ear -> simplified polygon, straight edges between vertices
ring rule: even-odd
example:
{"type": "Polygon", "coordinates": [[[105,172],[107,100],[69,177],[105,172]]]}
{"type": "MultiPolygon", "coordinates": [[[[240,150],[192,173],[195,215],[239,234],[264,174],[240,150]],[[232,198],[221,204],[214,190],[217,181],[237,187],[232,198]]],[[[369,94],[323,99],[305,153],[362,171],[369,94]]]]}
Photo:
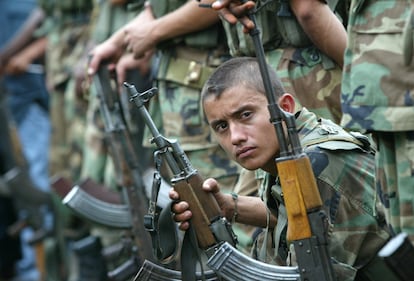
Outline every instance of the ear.
{"type": "Polygon", "coordinates": [[[290,94],[289,93],[285,93],[278,99],[278,103],[282,110],[283,110],[290,113],[295,113],[295,101],[294,97],[290,94]]]}

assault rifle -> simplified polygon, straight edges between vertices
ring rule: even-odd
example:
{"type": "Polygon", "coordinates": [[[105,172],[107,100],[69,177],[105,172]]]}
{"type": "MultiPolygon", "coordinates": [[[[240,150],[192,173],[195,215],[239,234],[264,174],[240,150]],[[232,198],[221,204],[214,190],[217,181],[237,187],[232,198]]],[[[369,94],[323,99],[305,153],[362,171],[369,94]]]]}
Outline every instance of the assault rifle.
{"type": "Polygon", "coordinates": [[[131,225],[131,232],[133,241],[132,254],[129,260],[108,274],[109,280],[124,280],[134,275],[139,268],[139,266],[145,259],[154,260],[153,256],[150,237],[145,230],[143,219],[145,213],[148,205],[148,200],[145,193],[144,183],[142,179],[142,172],[131,139],[121,100],[120,95],[116,90],[116,82],[114,77],[110,73],[106,64],[102,64],[93,79],[100,105],[100,110],[105,127],[106,134],[109,140],[111,155],[114,161],[118,184],[121,188],[124,194],[125,202],[129,209],[131,225]]]}
{"type": "Polygon", "coordinates": [[[114,90],[115,84],[114,78],[110,74],[106,64],[102,64],[93,78],[93,82],[99,102],[99,108],[104,124],[106,137],[110,146],[110,154],[115,165],[115,170],[117,177],[117,183],[121,188],[125,204],[115,204],[106,202],[95,197],[89,194],[76,185],[64,198],[64,203],[79,213],[93,221],[111,227],[127,229],[131,234],[131,238],[134,242],[131,251],[132,257],[118,268],[108,273],[109,280],[124,280],[137,272],[141,263],[146,259],[152,260],[153,258],[150,237],[144,228],[143,219],[148,203],[146,196],[140,168],[132,142],[122,106],[118,92],[114,90]]]}
{"type": "Polygon", "coordinates": [[[128,254],[132,257],[118,267],[106,273],[105,280],[112,281],[123,281],[134,275],[140,267],[140,262],[134,252],[136,248],[131,234],[132,224],[130,218],[129,207],[123,203],[119,193],[112,191],[88,178],[75,185],[68,179],[61,177],[54,177],[51,184],[54,190],[59,196],[63,198],[63,203],[72,209],[79,216],[96,223],[110,228],[123,229],[125,233],[119,242],[103,249],[98,237],[90,236],[78,241],[74,245],[74,251],[78,257],[81,272],[80,276],[85,279],[91,274],[90,268],[85,268],[84,264],[94,264],[94,268],[101,267],[99,271],[93,270],[94,275],[99,274],[106,269],[106,263],[110,262],[118,258],[120,254],[128,254]],[[88,255],[93,252],[96,255],[88,255]],[[101,259],[95,258],[100,255],[101,259]]]}
{"type": "Polygon", "coordinates": [[[132,227],[136,233],[136,238],[141,237],[144,241],[135,241],[139,244],[144,244],[140,250],[144,257],[151,257],[151,252],[147,245],[145,238],[149,236],[143,231],[143,223],[142,219],[145,213],[148,203],[145,192],[138,160],[132,144],[130,135],[124,115],[123,109],[118,92],[114,90],[114,85],[111,84],[112,79],[106,65],[101,65],[93,79],[100,105],[100,110],[105,127],[106,134],[109,140],[111,156],[114,161],[118,185],[121,186],[125,196],[126,204],[130,210],[132,223],[132,227]]]}
{"type": "MultiPolygon", "coordinates": [[[[286,267],[269,265],[246,256],[236,249],[237,238],[233,232],[231,225],[221,213],[217,202],[212,194],[202,189],[203,180],[200,174],[192,167],[191,163],[177,140],[168,139],[161,135],[155,125],[144,104],[157,93],[157,89],[153,88],[142,93],[138,93],[134,86],[125,82],[124,85],[127,89],[131,98],[138,108],[143,120],[148,127],[153,137],[151,141],[157,146],[156,159],[160,156],[166,161],[173,175],[170,183],[179,194],[181,199],[189,202],[189,208],[193,213],[190,230],[186,232],[195,231],[195,239],[198,248],[205,252],[208,258],[207,264],[220,279],[245,281],[256,280],[300,280],[300,275],[297,267],[286,267]]],[[[152,264],[146,261],[134,280],[182,280],[195,280],[199,280],[199,273],[191,272],[182,267],[182,273],[152,264]]],[[[157,232],[159,214],[155,202],[151,201],[146,221],[147,230],[153,234],[157,232]]],[[[213,278],[211,271],[207,271],[205,278],[213,278]]],[[[192,257],[181,257],[188,259],[192,257]]]]}
{"type": "Polygon", "coordinates": [[[139,164],[134,148],[132,144],[127,124],[118,92],[114,90],[114,80],[111,76],[106,64],[101,65],[93,79],[100,105],[100,110],[105,127],[106,134],[109,140],[111,156],[115,165],[118,185],[122,187],[124,198],[129,209],[131,224],[131,230],[135,244],[135,257],[141,263],[146,259],[152,260],[153,258],[150,238],[144,227],[143,218],[148,205],[148,201],[145,193],[145,189],[139,164]]]}
{"type": "Polygon", "coordinates": [[[314,281],[327,281],[336,280],[331,261],[328,246],[326,223],[327,218],[322,208],[322,201],[308,156],[304,153],[298,136],[294,115],[283,111],[276,102],[274,90],[271,83],[268,70],[263,46],[255,18],[255,10],[248,12],[248,16],[254,24],[254,28],[249,32],[253,42],[268,102],[268,109],[270,113],[270,121],[274,126],[280,149],[280,156],[275,160],[284,197],[288,221],[287,240],[293,243],[302,280],[314,281]],[[287,134],[284,129],[283,123],[287,126],[287,134]]]}
{"type": "Polygon", "coordinates": [[[63,204],[67,206],[74,211],[77,215],[100,225],[111,228],[122,229],[132,229],[132,223],[130,218],[129,207],[125,204],[123,204],[121,195],[116,192],[108,190],[105,186],[99,184],[88,178],[77,184],[73,184],[70,180],[62,177],[56,177],[51,180],[51,185],[54,190],[62,199],[63,204]]]}

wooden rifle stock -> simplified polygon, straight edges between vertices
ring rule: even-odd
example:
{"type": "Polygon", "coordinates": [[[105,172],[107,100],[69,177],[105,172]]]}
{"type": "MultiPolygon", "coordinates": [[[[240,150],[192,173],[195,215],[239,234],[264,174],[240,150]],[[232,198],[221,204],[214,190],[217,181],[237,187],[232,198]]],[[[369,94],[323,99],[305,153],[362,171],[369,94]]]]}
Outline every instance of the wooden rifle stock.
{"type": "Polygon", "coordinates": [[[322,205],[322,203],[313,172],[309,159],[304,153],[298,157],[288,157],[292,159],[278,159],[276,164],[284,196],[288,219],[287,240],[292,241],[308,238],[312,236],[311,226],[308,217],[308,212],[320,209],[322,205]]]}
{"type": "Polygon", "coordinates": [[[201,176],[197,173],[192,175],[186,180],[181,180],[176,183],[173,183],[174,188],[179,194],[181,199],[189,203],[189,208],[192,212],[191,222],[196,233],[199,247],[204,250],[218,243],[210,228],[211,223],[219,218],[221,214],[219,206],[213,195],[209,192],[205,192],[202,188],[203,180],[201,176]]]}

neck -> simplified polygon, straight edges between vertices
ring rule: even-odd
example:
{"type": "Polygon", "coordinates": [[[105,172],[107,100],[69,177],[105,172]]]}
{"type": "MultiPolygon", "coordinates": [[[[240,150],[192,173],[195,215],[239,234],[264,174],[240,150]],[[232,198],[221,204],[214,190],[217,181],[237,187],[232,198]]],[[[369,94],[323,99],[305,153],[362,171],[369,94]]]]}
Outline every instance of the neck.
{"type": "Polygon", "coordinates": [[[276,163],[273,159],[272,161],[269,161],[266,165],[262,167],[262,171],[263,170],[275,177],[277,176],[277,170],[276,163]]]}

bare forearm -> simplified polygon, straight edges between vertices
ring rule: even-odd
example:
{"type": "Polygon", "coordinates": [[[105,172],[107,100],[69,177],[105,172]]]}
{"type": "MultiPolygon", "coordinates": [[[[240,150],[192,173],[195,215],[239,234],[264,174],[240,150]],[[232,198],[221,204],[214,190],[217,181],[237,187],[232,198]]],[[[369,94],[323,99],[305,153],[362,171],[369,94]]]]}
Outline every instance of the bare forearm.
{"type": "Polygon", "coordinates": [[[21,50],[27,43],[31,41],[33,37],[33,33],[38,26],[44,18],[44,12],[40,9],[35,9],[22,27],[21,27],[16,36],[14,36],[0,52],[1,57],[6,60],[21,50]]]}
{"type": "Polygon", "coordinates": [[[162,17],[157,19],[157,27],[154,31],[159,42],[190,33],[202,30],[218,22],[219,22],[219,17],[217,12],[211,9],[201,8],[198,5],[200,4],[196,1],[190,0],[184,5],[178,9],[162,17]]]}
{"type": "Polygon", "coordinates": [[[347,40],[346,31],[343,25],[330,9],[327,4],[318,0],[309,1],[295,0],[291,0],[291,7],[297,18],[304,30],[316,46],[323,52],[330,57],[341,67],[343,66],[343,58],[347,40]]]}
{"type": "MultiPolygon", "coordinates": [[[[236,221],[239,223],[260,227],[266,227],[268,222],[267,221],[267,209],[263,201],[259,197],[247,196],[238,196],[237,200],[234,202],[232,210],[227,211],[233,216],[235,211],[236,206],[235,205],[237,201],[237,211],[236,221]]],[[[270,214],[269,226],[273,228],[276,224],[276,218],[270,214]]]]}
{"type": "Polygon", "coordinates": [[[33,61],[41,57],[45,54],[47,42],[47,39],[45,38],[39,38],[24,49],[22,51],[20,54],[28,58],[28,61],[33,61]]]}

